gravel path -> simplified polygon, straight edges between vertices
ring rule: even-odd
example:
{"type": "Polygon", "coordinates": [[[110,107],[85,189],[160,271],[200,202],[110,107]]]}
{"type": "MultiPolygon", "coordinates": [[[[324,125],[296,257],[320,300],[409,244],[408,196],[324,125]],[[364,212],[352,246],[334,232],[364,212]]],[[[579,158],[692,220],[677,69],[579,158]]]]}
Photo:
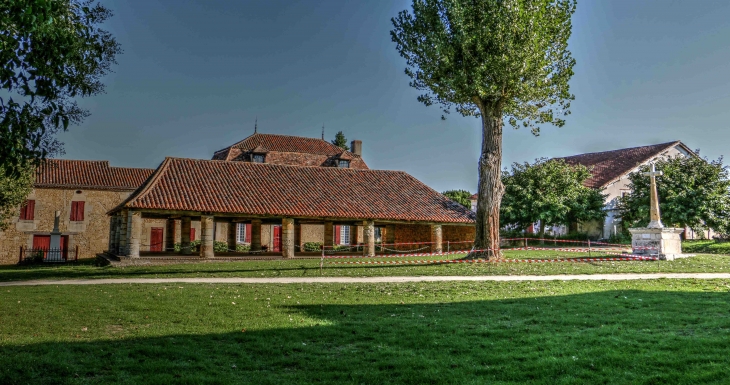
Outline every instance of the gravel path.
{"type": "Polygon", "coordinates": [[[607,280],[685,279],[730,279],[730,273],[651,273],[647,274],[604,274],[582,275],[554,275],[538,276],[534,275],[496,276],[396,276],[374,277],[297,277],[265,278],[129,278],[105,279],[36,280],[5,282],[0,282],[0,287],[15,286],[81,285],[121,284],[209,283],[246,284],[284,284],[307,283],[390,283],[423,282],[481,281],[513,282],[518,281],[563,281],[582,280],[586,281],[607,280]]]}

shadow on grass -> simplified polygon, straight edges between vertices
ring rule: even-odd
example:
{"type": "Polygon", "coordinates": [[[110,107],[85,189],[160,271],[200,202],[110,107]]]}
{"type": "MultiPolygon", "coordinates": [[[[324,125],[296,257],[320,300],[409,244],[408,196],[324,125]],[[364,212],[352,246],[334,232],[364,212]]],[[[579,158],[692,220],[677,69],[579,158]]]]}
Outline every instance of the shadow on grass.
{"type": "Polygon", "coordinates": [[[654,384],[677,383],[721,383],[726,381],[730,359],[730,300],[727,293],[699,292],[653,292],[626,290],[562,296],[448,303],[367,305],[318,305],[283,307],[278,310],[291,314],[291,326],[254,331],[202,334],[190,325],[179,325],[168,334],[156,337],[119,339],[89,342],[51,342],[22,345],[3,343],[0,347],[0,384],[19,384],[125,383],[132,384],[301,384],[306,383],[345,384],[404,384],[561,383],[639,383],[654,384]],[[302,318],[315,323],[309,326],[296,326],[302,318]]]}

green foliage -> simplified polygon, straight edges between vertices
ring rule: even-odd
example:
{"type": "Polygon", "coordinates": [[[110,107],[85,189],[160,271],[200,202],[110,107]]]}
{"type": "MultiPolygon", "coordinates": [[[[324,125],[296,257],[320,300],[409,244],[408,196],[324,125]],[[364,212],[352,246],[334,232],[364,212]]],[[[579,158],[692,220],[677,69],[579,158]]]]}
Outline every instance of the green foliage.
{"type": "Polygon", "coordinates": [[[519,125],[530,128],[537,134],[541,123],[565,124],[559,117],[569,113],[570,101],[575,98],[570,94],[568,81],[572,75],[575,62],[567,48],[571,30],[571,18],[577,4],[572,0],[412,0],[412,13],[404,10],[391,20],[394,26],[391,36],[397,50],[407,63],[406,74],[412,79],[410,86],[425,92],[418,100],[427,105],[439,103],[447,114],[452,106],[464,116],[480,116],[487,108],[492,115],[506,118],[516,129],[519,125]]]}
{"type": "Polygon", "coordinates": [[[454,201],[471,210],[471,202],[470,198],[473,194],[465,190],[449,190],[442,193],[445,196],[453,201],[454,201]]]}
{"type": "Polygon", "coordinates": [[[5,169],[0,164],[0,231],[7,229],[10,224],[12,219],[18,215],[20,207],[24,204],[33,187],[34,179],[34,168],[27,166],[19,169],[15,176],[8,176],[5,169]]]}
{"type": "MultiPolygon", "coordinates": [[[[730,182],[727,169],[722,165],[722,158],[712,161],[695,156],[683,157],[678,156],[659,160],[655,163],[657,169],[664,173],[657,177],[657,187],[662,221],[665,225],[675,227],[689,227],[698,232],[708,228],[726,234],[730,233],[730,182]]],[[[649,221],[650,199],[650,178],[642,173],[649,170],[649,166],[643,166],[640,171],[629,175],[631,193],[619,200],[618,205],[624,228],[645,226],[649,221]]]]}
{"type": "Polygon", "coordinates": [[[60,144],[52,136],[59,130],[66,130],[70,124],[79,124],[89,113],[78,106],[75,98],[94,95],[103,92],[102,77],[109,72],[117,54],[121,52],[120,46],[110,33],[98,27],[113,14],[108,9],[92,0],[15,0],[0,2],[0,86],[6,99],[0,98],[0,162],[6,174],[18,175],[28,162],[39,165],[41,159],[60,150],[60,144]]]}
{"type": "Polygon", "coordinates": [[[323,242],[305,242],[303,246],[303,251],[310,252],[318,252],[322,250],[323,242]]]}
{"type": "Polygon", "coordinates": [[[497,247],[499,234],[499,209],[504,187],[501,181],[502,142],[503,120],[507,120],[513,128],[530,128],[533,134],[538,135],[541,124],[565,125],[563,117],[569,114],[570,103],[574,98],[569,89],[569,83],[575,62],[567,48],[572,28],[571,18],[576,6],[575,0],[412,0],[412,12],[403,10],[392,21],[391,37],[399,53],[406,61],[405,74],[411,78],[409,85],[423,92],[417,99],[428,106],[438,103],[446,115],[453,108],[462,115],[480,117],[482,122],[482,146],[479,164],[479,198],[476,213],[476,229],[475,246],[483,248],[497,247]]]}
{"type": "Polygon", "coordinates": [[[331,143],[345,150],[349,150],[347,140],[342,131],[340,131],[335,135],[335,139],[331,141],[331,143]]]}
{"type": "Polygon", "coordinates": [[[505,171],[503,175],[503,181],[505,185],[505,191],[500,214],[504,223],[515,225],[520,229],[525,229],[539,220],[546,225],[567,225],[576,221],[602,220],[605,215],[603,208],[605,196],[601,192],[586,187],[582,184],[591,176],[589,169],[582,165],[572,166],[567,164],[562,160],[554,160],[538,159],[534,164],[524,163],[513,163],[511,171],[505,171]]]}

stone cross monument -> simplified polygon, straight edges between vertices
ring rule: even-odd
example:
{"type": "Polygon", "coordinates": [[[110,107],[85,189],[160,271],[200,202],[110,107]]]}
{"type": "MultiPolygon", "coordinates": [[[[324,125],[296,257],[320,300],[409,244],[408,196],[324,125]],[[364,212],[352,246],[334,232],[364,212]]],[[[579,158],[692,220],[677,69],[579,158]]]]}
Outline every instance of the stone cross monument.
{"type": "Polygon", "coordinates": [[[651,163],[651,171],[643,174],[649,176],[651,181],[650,186],[650,222],[647,227],[648,228],[660,229],[664,227],[661,221],[658,194],[656,183],[656,177],[664,174],[660,171],[656,171],[655,164],[651,163]]]}
{"type": "Polygon", "coordinates": [[[54,223],[54,227],[50,235],[50,249],[47,258],[54,261],[60,261],[62,257],[61,244],[61,233],[59,229],[60,211],[55,211],[54,223]]]}
{"type": "Polygon", "coordinates": [[[650,177],[651,181],[650,188],[650,222],[646,228],[631,228],[629,230],[632,235],[632,244],[633,254],[642,255],[650,255],[657,256],[662,259],[673,260],[679,257],[683,257],[681,249],[681,240],[680,235],[684,230],[680,228],[665,228],[661,222],[656,177],[664,174],[660,171],[656,171],[655,165],[652,162],[651,171],[643,174],[650,177]]]}

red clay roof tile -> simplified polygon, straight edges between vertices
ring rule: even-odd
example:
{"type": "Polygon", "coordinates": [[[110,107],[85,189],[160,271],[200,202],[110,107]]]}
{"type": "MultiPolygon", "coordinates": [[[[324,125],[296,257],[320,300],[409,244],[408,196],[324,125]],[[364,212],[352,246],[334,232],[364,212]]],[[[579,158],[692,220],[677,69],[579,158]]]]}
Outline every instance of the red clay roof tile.
{"type": "Polygon", "coordinates": [[[305,167],[281,165],[171,158],[167,158],[149,180],[111,213],[124,207],[129,208],[279,216],[302,217],[389,220],[471,224],[475,220],[472,212],[445,197],[406,173],[398,171],[362,170],[321,167],[305,167]]]}
{"type": "Polygon", "coordinates": [[[49,159],[38,169],[35,182],[35,187],[58,188],[77,188],[119,190],[136,190],[153,173],[155,169],[110,167],[108,161],[67,160],[63,159],[49,159]]]}
{"type": "Polygon", "coordinates": [[[571,156],[563,158],[556,158],[565,160],[567,164],[574,165],[580,164],[591,168],[592,177],[587,180],[585,186],[592,188],[602,188],[623,175],[629,172],[639,165],[659,155],[665,151],[677,145],[681,145],[687,150],[686,146],[679,141],[674,141],[660,144],[607,151],[603,152],[589,153],[571,156]]]}

